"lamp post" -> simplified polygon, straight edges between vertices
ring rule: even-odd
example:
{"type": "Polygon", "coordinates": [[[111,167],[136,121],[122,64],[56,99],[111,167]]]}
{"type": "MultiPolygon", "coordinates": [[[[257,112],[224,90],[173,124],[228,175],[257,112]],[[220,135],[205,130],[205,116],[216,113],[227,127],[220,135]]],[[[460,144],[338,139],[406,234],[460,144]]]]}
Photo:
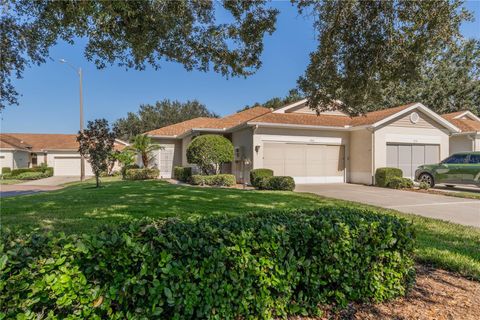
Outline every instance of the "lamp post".
{"type": "MultiPolygon", "coordinates": [[[[76,72],[79,77],[79,84],[80,106],[80,131],[82,134],[84,129],[83,125],[84,123],[83,108],[83,97],[82,70],[81,68],[77,68],[75,67],[66,60],[64,59],[60,59],[59,62],[65,64],[71,68],[76,72]]],[[[83,155],[81,155],[81,156],[80,178],[82,182],[85,178],[85,159],[83,155]]]]}

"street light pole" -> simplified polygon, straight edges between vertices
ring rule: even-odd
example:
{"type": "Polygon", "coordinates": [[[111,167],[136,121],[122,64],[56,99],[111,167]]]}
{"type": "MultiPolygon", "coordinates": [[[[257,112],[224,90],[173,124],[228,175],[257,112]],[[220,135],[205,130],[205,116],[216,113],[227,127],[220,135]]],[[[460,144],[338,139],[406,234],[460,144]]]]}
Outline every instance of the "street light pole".
{"type": "MultiPolygon", "coordinates": [[[[84,131],[84,124],[83,103],[83,78],[82,69],[80,68],[76,68],[66,60],[64,59],[60,59],[60,62],[66,64],[73,69],[74,69],[79,77],[79,85],[80,107],[80,132],[83,133],[84,131]]],[[[82,181],[84,181],[85,177],[85,158],[81,153],[80,179],[82,181]]]]}

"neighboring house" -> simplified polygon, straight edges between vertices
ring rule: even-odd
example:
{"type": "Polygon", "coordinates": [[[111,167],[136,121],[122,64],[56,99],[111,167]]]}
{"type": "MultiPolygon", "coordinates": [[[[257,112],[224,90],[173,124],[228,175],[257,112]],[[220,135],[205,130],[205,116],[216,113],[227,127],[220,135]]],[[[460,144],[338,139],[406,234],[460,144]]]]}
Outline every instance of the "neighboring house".
{"type": "Polygon", "coordinates": [[[405,177],[412,177],[417,166],[427,163],[436,163],[449,155],[449,135],[460,133],[460,129],[420,103],[414,103],[389,109],[368,113],[362,116],[352,117],[338,111],[323,112],[318,115],[306,106],[306,100],[302,100],[274,111],[261,107],[256,107],[222,118],[197,118],[146,132],[156,142],[165,147],[156,155],[161,177],[171,177],[173,166],[188,166],[186,150],[191,140],[200,134],[220,134],[232,141],[235,149],[235,160],[223,168],[223,171],[235,174],[239,182],[248,181],[248,173],[253,168],[269,168],[274,170],[274,174],[292,176],[297,183],[313,183],[346,182],[370,184],[374,182],[374,173],[377,168],[386,166],[402,168],[405,177]]]}
{"type": "MultiPolygon", "coordinates": [[[[49,166],[54,168],[54,176],[75,176],[80,175],[80,155],[78,151],[79,145],[76,139],[78,135],[72,134],[34,134],[12,133],[2,133],[0,136],[0,168],[7,167],[13,169],[34,167],[45,163],[49,166]]],[[[85,176],[92,176],[93,172],[88,160],[85,163],[85,176]]],[[[119,140],[115,140],[115,150],[121,150],[128,144],[119,140]]]]}
{"type": "Polygon", "coordinates": [[[464,152],[475,151],[480,151],[480,118],[475,115],[469,111],[460,111],[456,112],[442,115],[444,118],[453,124],[462,131],[459,133],[454,133],[450,138],[450,153],[464,152]]]}

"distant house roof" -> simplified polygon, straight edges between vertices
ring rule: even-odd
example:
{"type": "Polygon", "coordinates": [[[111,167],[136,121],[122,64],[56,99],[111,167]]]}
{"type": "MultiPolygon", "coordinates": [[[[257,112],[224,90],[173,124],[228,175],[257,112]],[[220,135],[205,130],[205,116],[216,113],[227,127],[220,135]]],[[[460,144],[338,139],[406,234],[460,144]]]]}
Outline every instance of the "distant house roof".
{"type": "Polygon", "coordinates": [[[255,107],[221,118],[209,118],[201,117],[192,119],[175,124],[164,127],[146,132],[147,135],[156,136],[178,136],[194,129],[222,129],[226,130],[246,122],[261,115],[272,112],[270,109],[262,107],[255,107]]]}
{"type": "MultiPolygon", "coordinates": [[[[79,145],[76,139],[78,135],[74,134],[40,134],[18,133],[2,133],[0,136],[0,148],[12,148],[7,145],[14,145],[15,149],[26,150],[34,152],[39,152],[53,150],[59,150],[78,151],[79,145]],[[22,144],[18,144],[19,140],[22,144]]],[[[115,146],[115,150],[121,150],[125,147],[125,143],[116,141],[115,146]]]]}
{"type": "Polygon", "coordinates": [[[454,113],[443,114],[442,117],[456,126],[463,132],[480,132],[480,120],[474,114],[469,111],[459,111],[454,113]]]}

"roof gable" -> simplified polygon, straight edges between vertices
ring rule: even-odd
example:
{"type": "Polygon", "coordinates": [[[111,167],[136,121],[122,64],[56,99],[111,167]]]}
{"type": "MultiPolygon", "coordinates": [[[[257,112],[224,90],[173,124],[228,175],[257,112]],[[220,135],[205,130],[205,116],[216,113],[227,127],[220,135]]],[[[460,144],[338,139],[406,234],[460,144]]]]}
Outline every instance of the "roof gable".
{"type": "Polygon", "coordinates": [[[452,113],[444,114],[443,113],[442,117],[459,128],[460,128],[462,132],[480,132],[480,119],[471,112],[469,111],[460,111],[452,113]]]}

